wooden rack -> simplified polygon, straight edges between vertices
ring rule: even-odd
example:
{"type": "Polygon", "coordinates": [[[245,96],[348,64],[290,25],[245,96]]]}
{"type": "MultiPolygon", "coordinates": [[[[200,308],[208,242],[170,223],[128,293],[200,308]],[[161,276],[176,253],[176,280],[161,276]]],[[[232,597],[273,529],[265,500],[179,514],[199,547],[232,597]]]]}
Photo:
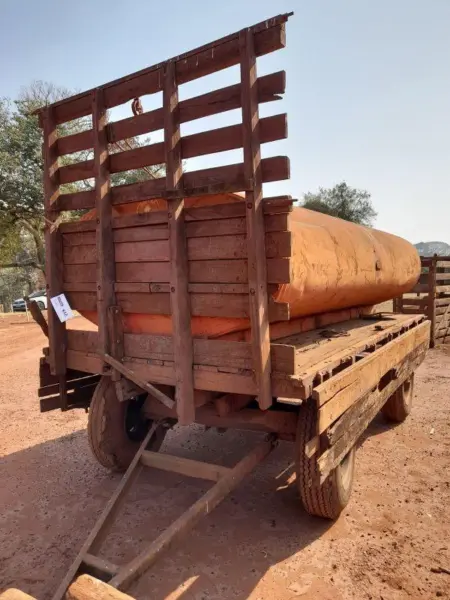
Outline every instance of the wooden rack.
{"type": "Polygon", "coordinates": [[[173,330],[170,354],[174,369],[178,420],[186,425],[194,420],[195,348],[191,333],[191,315],[245,317],[251,320],[251,342],[244,345],[244,361],[261,409],[267,409],[272,403],[269,321],[289,319],[287,305],[272,305],[268,300],[268,284],[289,281],[290,234],[285,221],[292,204],[290,197],[263,200],[262,183],[289,178],[289,159],[283,156],[261,159],[261,144],[287,137],[286,114],[259,119],[259,104],[279,99],[285,88],[285,75],[283,71],[257,78],[256,58],[285,47],[285,23],[290,15],[284,14],[123,78],[56,103],[38,111],[44,134],[44,163],[48,296],[66,293],[73,309],[97,311],[99,330],[96,359],[75,360],[65,326],[49,306],[50,363],[52,374],[59,378],[62,399],[66,397],[65,376],[67,367],[92,373],[92,360],[98,361],[98,372],[108,372],[116,381],[121,375],[98,357],[108,355],[121,362],[127,354],[127,339],[122,329],[122,311],[172,315],[173,330]],[[179,85],[232,66],[240,65],[240,82],[181,102],[178,93],[179,85]],[[240,107],[242,123],[181,137],[180,124],[240,107]],[[239,148],[243,149],[243,163],[183,173],[183,159],[239,148]],[[108,124],[107,110],[140,96],[162,92],[162,107],[108,124]],[[166,176],[128,185],[111,186],[111,174],[164,163],[166,176]],[[187,197],[244,191],[244,200],[240,203],[189,211],[184,205],[187,197]],[[165,198],[169,206],[166,211],[113,218],[113,206],[150,199],[165,198]],[[164,141],[110,155],[110,143],[163,129],[164,141]],[[92,116],[92,129],[59,138],[57,125],[88,115],[92,116]],[[94,220],[60,223],[60,212],[96,208],[94,220]],[[95,178],[95,189],[61,194],[60,185],[95,178]],[[95,158],[63,166],[58,163],[60,156],[91,149],[95,158]],[[217,237],[217,244],[205,254],[205,238],[217,237]],[[206,218],[208,233],[202,225],[206,218]]]}
{"type": "Polygon", "coordinates": [[[450,256],[436,256],[430,257],[421,257],[422,272],[419,281],[410,293],[406,294],[394,300],[394,312],[408,314],[425,314],[431,322],[431,329],[430,346],[450,342],[450,256]]]}

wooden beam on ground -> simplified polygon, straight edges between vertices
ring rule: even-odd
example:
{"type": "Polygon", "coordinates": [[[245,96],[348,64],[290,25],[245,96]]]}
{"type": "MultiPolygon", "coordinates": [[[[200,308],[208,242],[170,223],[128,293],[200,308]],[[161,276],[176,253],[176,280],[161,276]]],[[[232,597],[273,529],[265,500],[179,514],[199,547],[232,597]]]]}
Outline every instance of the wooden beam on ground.
{"type": "Polygon", "coordinates": [[[218,465],[211,464],[157,452],[145,451],[142,455],[141,460],[142,464],[149,467],[172,472],[195,478],[204,479],[212,481],[218,481],[231,470],[229,468],[218,465]]]}
{"type": "Polygon", "coordinates": [[[252,182],[252,191],[245,191],[247,238],[248,274],[249,296],[254,368],[258,391],[258,404],[263,411],[272,405],[271,383],[270,342],[268,308],[266,254],[264,232],[264,222],[262,206],[262,187],[260,133],[257,87],[256,57],[253,32],[244,29],[239,35],[242,106],[244,170],[244,178],[252,182]]]}
{"type": "Polygon", "coordinates": [[[132,561],[121,568],[117,575],[111,579],[110,585],[117,588],[125,588],[156,561],[159,557],[196,525],[202,516],[211,512],[273,449],[276,444],[276,437],[270,435],[234,467],[227,472],[217,483],[170,526],[152,543],[132,561]]]}
{"type": "Polygon", "coordinates": [[[14,588],[11,588],[7,590],[0,594],[0,600],[36,600],[36,598],[29,595],[19,590],[14,588]]]}
{"type": "MultiPolygon", "coordinates": [[[[193,366],[193,350],[191,330],[191,320],[190,297],[188,290],[188,267],[183,198],[168,201],[168,213],[170,256],[170,299],[173,329],[175,371],[176,381],[176,400],[178,417],[180,424],[187,425],[195,421],[193,366]]],[[[183,181],[181,154],[178,89],[176,78],[175,62],[168,62],[165,67],[163,97],[164,123],[164,137],[166,160],[166,182],[167,190],[175,192],[181,188],[183,181]]]]}
{"type": "Polygon", "coordinates": [[[52,305],[51,298],[63,293],[63,255],[62,236],[57,226],[58,212],[55,208],[59,198],[58,159],[56,146],[58,136],[54,110],[48,106],[43,115],[43,166],[45,233],[46,257],[46,272],[48,307],[48,332],[50,353],[49,358],[51,373],[58,376],[62,409],[65,410],[67,406],[66,382],[65,378],[66,368],[66,325],[60,321],[52,305]]]}
{"type": "MultiPolygon", "coordinates": [[[[112,587],[106,583],[89,575],[81,575],[71,584],[65,596],[66,600],[135,600],[132,597],[112,587]]],[[[20,599],[10,599],[6,598],[5,600],[22,600],[20,599]]]]}

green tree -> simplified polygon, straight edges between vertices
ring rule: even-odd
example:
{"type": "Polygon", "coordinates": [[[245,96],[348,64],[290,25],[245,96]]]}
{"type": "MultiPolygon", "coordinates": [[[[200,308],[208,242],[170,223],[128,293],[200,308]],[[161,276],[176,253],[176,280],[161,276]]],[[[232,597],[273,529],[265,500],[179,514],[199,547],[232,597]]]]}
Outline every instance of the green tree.
{"type": "MultiPolygon", "coordinates": [[[[52,103],[71,94],[68,90],[43,82],[34,82],[20,94],[19,98],[13,102],[7,99],[0,99],[0,268],[34,268],[44,272],[45,268],[45,251],[43,235],[44,215],[44,197],[42,181],[43,168],[42,153],[42,132],[36,116],[32,114],[35,109],[52,103]]],[[[112,175],[112,185],[132,183],[163,175],[162,167],[156,166],[112,175]]],[[[93,127],[90,116],[60,125],[59,130],[60,135],[74,134],[93,127]]],[[[149,138],[142,140],[132,138],[110,146],[110,152],[126,151],[149,143],[149,138]]],[[[61,165],[82,161],[92,158],[92,150],[87,150],[60,158],[61,165]]],[[[92,188],[92,181],[82,181],[61,187],[62,193],[92,188]]]]}
{"type": "Polygon", "coordinates": [[[319,188],[318,193],[313,193],[309,192],[304,195],[302,206],[305,208],[326,214],[366,226],[372,226],[377,214],[373,207],[371,200],[371,194],[367,191],[349,187],[346,182],[342,182],[331,188],[319,188]]]}

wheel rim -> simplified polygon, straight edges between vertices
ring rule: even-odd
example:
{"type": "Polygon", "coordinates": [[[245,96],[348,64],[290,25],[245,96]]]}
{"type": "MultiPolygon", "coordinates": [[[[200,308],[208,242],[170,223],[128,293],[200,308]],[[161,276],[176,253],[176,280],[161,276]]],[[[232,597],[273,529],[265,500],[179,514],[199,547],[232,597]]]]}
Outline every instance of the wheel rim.
{"type": "Polygon", "coordinates": [[[354,462],[354,449],[353,447],[343,459],[337,468],[338,470],[338,475],[343,488],[347,490],[351,487],[352,483],[353,470],[354,462]]]}
{"type": "Polygon", "coordinates": [[[132,442],[142,442],[148,432],[150,425],[150,421],[143,416],[142,407],[148,394],[143,394],[130,399],[127,404],[125,419],[125,428],[127,436],[132,442]]]}
{"type": "Polygon", "coordinates": [[[413,380],[411,376],[410,378],[406,380],[403,384],[403,397],[405,405],[410,406],[412,401],[413,389],[413,380]]]}

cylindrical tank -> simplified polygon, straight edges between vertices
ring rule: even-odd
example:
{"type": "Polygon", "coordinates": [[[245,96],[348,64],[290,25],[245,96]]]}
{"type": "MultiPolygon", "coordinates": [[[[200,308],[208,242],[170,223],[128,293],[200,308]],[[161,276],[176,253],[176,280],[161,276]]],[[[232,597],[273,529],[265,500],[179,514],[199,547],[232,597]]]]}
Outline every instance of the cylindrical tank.
{"type": "MultiPolygon", "coordinates": [[[[414,247],[403,239],[393,235],[299,207],[295,207],[290,216],[290,227],[292,234],[291,283],[279,285],[272,297],[274,302],[289,303],[291,319],[351,307],[373,305],[398,296],[410,290],[418,280],[421,268],[419,255],[414,247]]],[[[192,321],[193,336],[217,337],[250,328],[249,319],[235,318],[199,317],[193,316],[192,321]]],[[[172,333],[171,316],[123,313],[124,331],[139,333],[151,333],[168,335],[172,333]]],[[[146,212],[166,208],[166,201],[160,199],[114,207],[115,216],[132,212],[146,212]]],[[[187,202],[189,207],[228,202],[241,202],[243,197],[233,194],[222,195],[192,199],[187,202]]],[[[97,322],[97,313],[83,312],[84,317],[97,322]]],[[[83,218],[93,218],[95,213],[91,212],[83,218]]]]}

